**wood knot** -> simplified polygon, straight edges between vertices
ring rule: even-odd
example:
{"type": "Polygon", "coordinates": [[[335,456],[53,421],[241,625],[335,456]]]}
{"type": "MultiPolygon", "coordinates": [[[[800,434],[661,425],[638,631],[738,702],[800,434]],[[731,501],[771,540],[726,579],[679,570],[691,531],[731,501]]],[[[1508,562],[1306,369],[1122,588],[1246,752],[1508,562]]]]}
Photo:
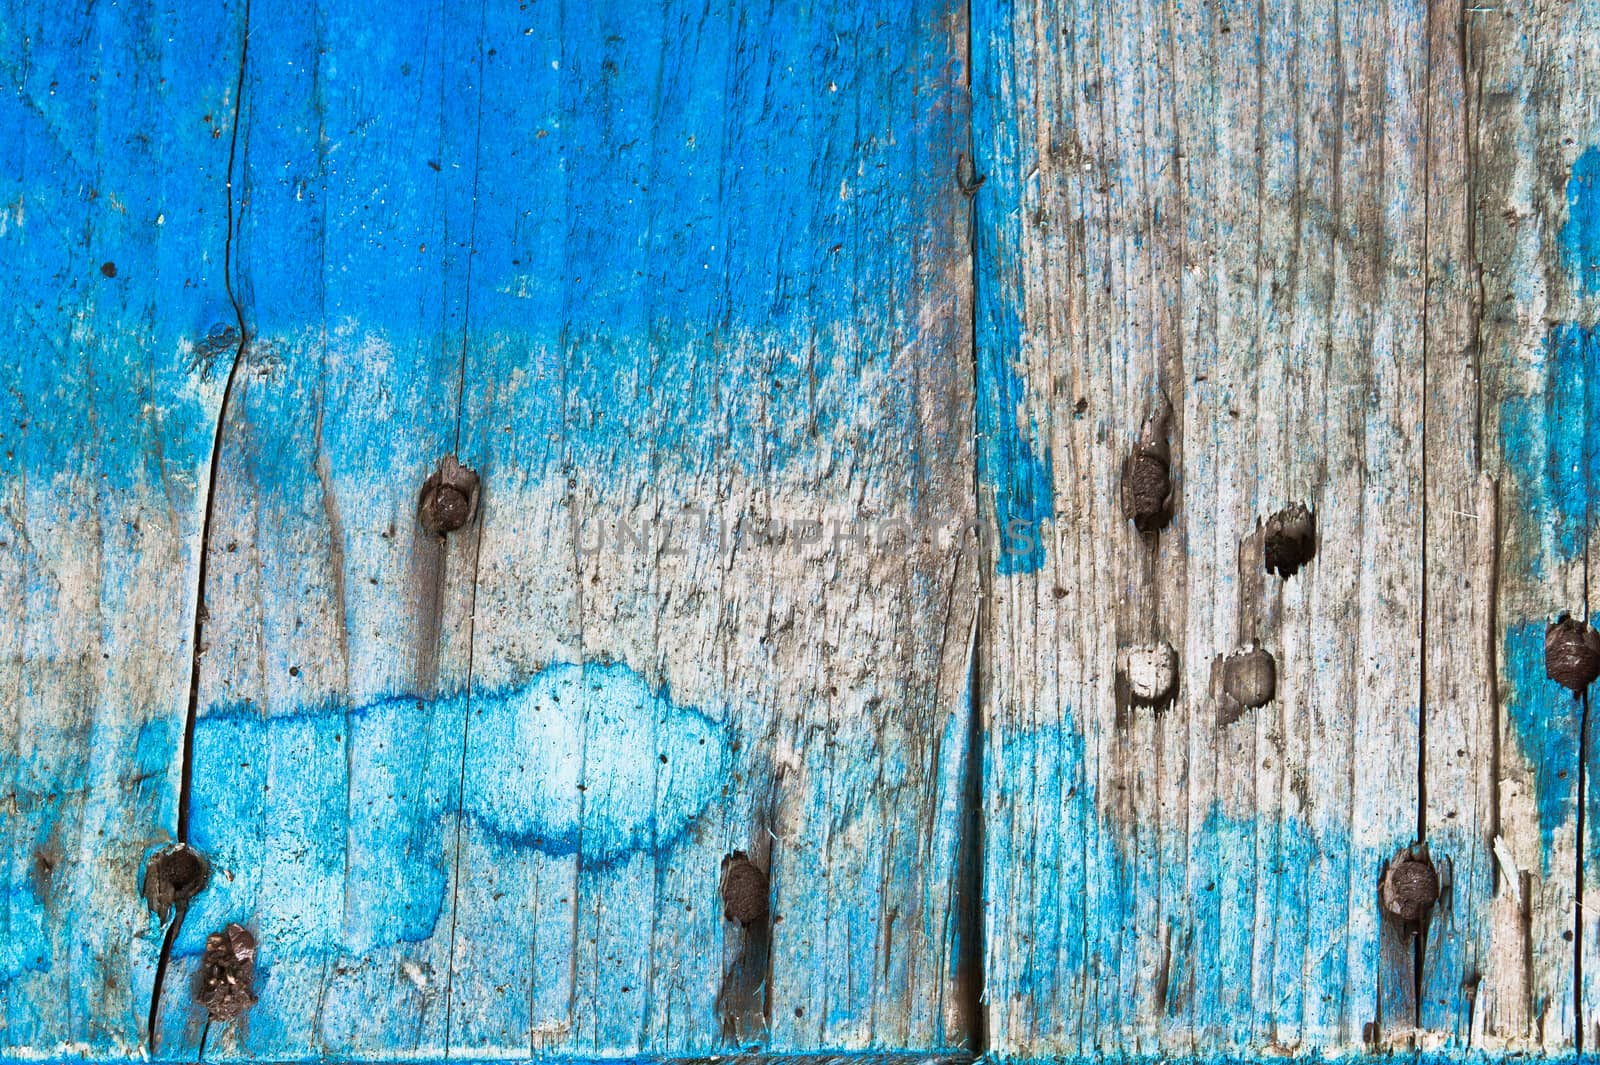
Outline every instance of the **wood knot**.
{"type": "Polygon", "coordinates": [[[1124,461],[1122,469],[1121,501],[1124,513],[1141,533],[1154,533],[1165,527],[1172,519],[1174,494],[1171,477],[1171,449],[1168,437],[1172,408],[1165,396],[1160,396],[1146,419],[1139,438],[1124,461]]]}
{"type": "Polygon", "coordinates": [[[1136,646],[1125,649],[1119,656],[1119,679],[1124,686],[1129,703],[1139,706],[1161,707],[1169,705],[1175,696],[1178,683],[1178,655],[1171,645],[1162,640],[1153,644],[1136,646]]]}
{"type": "Polygon", "coordinates": [[[1246,710],[1256,709],[1272,701],[1276,693],[1276,666],[1274,656],[1254,641],[1250,644],[1226,656],[1220,663],[1219,724],[1228,725],[1238,720],[1246,710]]]}
{"type": "Polygon", "coordinates": [[[723,899],[726,919],[748,926],[764,920],[769,910],[769,882],[767,874],[752,862],[743,851],[735,851],[723,859],[720,891],[723,899]]]}
{"type": "Polygon", "coordinates": [[[1405,923],[1416,923],[1423,919],[1440,897],[1440,879],[1424,847],[1407,849],[1389,863],[1381,879],[1380,890],[1381,905],[1387,914],[1405,923]]]}
{"type": "Polygon", "coordinates": [[[1547,628],[1545,640],[1545,661],[1547,677],[1554,680],[1575,693],[1582,693],[1600,674],[1600,635],[1587,623],[1564,614],[1547,628]]]}
{"type": "Polygon", "coordinates": [[[1295,573],[1315,555],[1315,526],[1313,512],[1303,503],[1294,503],[1272,514],[1265,524],[1265,567],[1268,572],[1276,572],[1280,577],[1287,578],[1295,573]]]}
{"type": "Polygon", "coordinates": [[[208,935],[197,979],[196,1002],[205,1009],[213,1020],[227,1021],[236,1018],[256,1003],[254,988],[256,943],[250,932],[237,923],[231,923],[222,931],[208,935]]]}
{"type": "Polygon", "coordinates": [[[143,885],[143,895],[151,911],[164,923],[168,920],[174,909],[182,911],[191,899],[208,885],[210,872],[206,859],[196,850],[182,843],[161,850],[152,856],[147,865],[143,885]]]}
{"type": "Polygon", "coordinates": [[[477,510],[480,484],[478,475],[472,470],[461,465],[454,456],[446,456],[437,471],[425,481],[419,498],[418,518],[423,528],[433,535],[441,536],[460,529],[472,520],[477,510]]]}

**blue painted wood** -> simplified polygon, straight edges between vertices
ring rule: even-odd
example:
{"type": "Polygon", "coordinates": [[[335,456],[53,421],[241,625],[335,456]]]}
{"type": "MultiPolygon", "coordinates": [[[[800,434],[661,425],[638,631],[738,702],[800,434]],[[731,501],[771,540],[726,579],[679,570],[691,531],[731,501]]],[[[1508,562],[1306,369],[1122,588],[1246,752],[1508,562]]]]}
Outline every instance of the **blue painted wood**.
{"type": "Polygon", "coordinates": [[[374,23],[355,5],[252,2],[239,131],[236,277],[249,343],[226,409],[209,552],[189,834],[218,874],[183,922],[162,988],[159,1055],[237,1059],[404,1057],[958,1046],[968,1037],[973,993],[957,983],[974,555],[939,544],[830,550],[832,541],[755,537],[741,518],[960,525],[972,513],[964,205],[955,174],[965,126],[957,13],[947,8],[718,12],[673,2],[637,12],[425,6],[374,23]],[[191,997],[206,935],[235,920],[257,936],[257,1005],[238,1023],[209,1025],[191,997]],[[439,545],[413,517],[423,478],[452,452],[484,477],[480,520],[439,545]],[[723,919],[717,884],[724,855],[745,850],[773,873],[770,943],[723,919]],[[725,536],[678,524],[682,548],[663,530],[686,510],[717,511],[725,536]],[[619,522],[648,530],[648,550],[612,536],[619,522]]]}
{"type": "Polygon", "coordinates": [[[224,2],[193,13],[144,2],[88,6],[10,1],[0,6],[0,345],[0,568],[12,596],[0,626],[0,819],[7,855],[0,867],[0,1056],[130,1058],[139,1053],[162,930],[139,896],[143,858],[174,835],[188,685],[196,564],[212,437],[235,317],[225,286],[226,174],[241,25],[237,6],[224,2]]]}

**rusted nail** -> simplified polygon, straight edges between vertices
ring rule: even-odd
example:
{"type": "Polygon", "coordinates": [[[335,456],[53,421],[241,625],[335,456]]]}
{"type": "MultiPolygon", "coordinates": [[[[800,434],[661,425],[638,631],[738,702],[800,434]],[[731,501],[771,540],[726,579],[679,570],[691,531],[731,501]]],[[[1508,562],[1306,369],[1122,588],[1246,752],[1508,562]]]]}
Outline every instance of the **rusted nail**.
{"type": "Polygon", "coordinates": [[[1423,918],[1440,897],[1440,879],[1424,845],[1405,849],[1387,865],[1380,883],[1380,899],[1385,912],[1403,922],[1416,923],[1423,918]]]}
{"type": "Polygon", "coordinates": [[[1545,640],[1546,673],[1548,678],[1556,681],[1575,693],[1582,693],[1600,674],[1600,635],[1587,623],[1563,614],[1547,630],[1545,640]]]}
{"type": "Polygon", "coordinates": [[[1159,531],[1170,522],[1173,512],[1173,492],[1170,472],[1171,450],[1168,435],[1172,412],[1170,402],[1162,394],[1144,423],[1139,440],[1135,442],[1123,465],[1121,493],[1123,511],[1139,531],[1149,533],[1159,531]]]}
{"type": "Polygon", "coordinates": [[[226,1021],[238,1017],[258,1001],[253,992],[256,944],[251,933],[237,923],[229,923],[223,931],[209,934],[199,970],[196,1000],[214,1020],[226,1021]]]}
{"type": "Polygon", "coordinates": [[[458,530],[468,524],[475,516],[479,497],[479,477],[474,471],[461,465],[454,456],[445,456],[438,470],[424,483],[419,499],[418,518],[424,529],[435,535],[443,535],[458,530]]]}
{"type": "Polygon", "coordinates": [[[180,910],[209,883],[209,864],[197,850],[180,843],[157,852],[148,860],[143,885],[143,895],[150,909],[163,922],[167,921],[175,908],[180,910]]]}
{"type": "Polygon", "coordinates": [[[1221,662],[1221,689],[1219,701],[1219,721],[1223,724],[1230,724],[1237,720],[1245,710],[1258,708],[1267,704],[1275,697],[1276,679],[1276,665],[1273,656],[1253,640],[1251,644],[1228,655],[1221,662]]]}
{"type": "Polygon", "coordinates": [[[769,883],[767,874],[752,862],[743,851],[735,851],[722,860],[721,890],[726,918],[747,927],[763,920],[768,916],[769,883]]]}
{"type": "Polygon", "coordinates": [[[1175,695],[1178,681],[1178,655],[1169,643],[1160,642],[1127,648],[1119,656],[1119,672],[1130,702],[1135,705],[1160,707],[1169,704],[1175,695]]]}
{"type": "Polygon", "coordinates": [[[1313,512],[1303,503],[1294,503],[1269,516],[1265,526],[1265,567],[1268,572],[1275,572],[1281,577],[1287,578],[1295,573],[1312,558],[1315,552],[1315,526],[1313,512]]]}

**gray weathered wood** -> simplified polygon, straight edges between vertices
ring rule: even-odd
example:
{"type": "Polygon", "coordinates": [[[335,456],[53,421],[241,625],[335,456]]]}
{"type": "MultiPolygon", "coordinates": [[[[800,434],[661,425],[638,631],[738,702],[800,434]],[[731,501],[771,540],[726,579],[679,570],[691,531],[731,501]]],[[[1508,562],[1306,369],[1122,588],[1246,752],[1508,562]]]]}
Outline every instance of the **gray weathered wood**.
{"type": "MultiPolygon", "coordinates": [[[[989,768],[985,793],[991,1049],[1010,1054],[1330,1052],[1408,1043],[1417,1018],[1410,939],[1379,916],[1375,887],[1385,862],[1417,833],[1422,604],[1422,366],[1426,216],[1426,16],[1420,5],[1260,7],[1080,3],[975,10],[975,90],[994,110],[976,126],[987,183],[979,199],[980,315],[1008,302],[1016,322],[979,335],[979,362],[1006,358],[1020,385],[986,427],[1023,436],[1055,497],[1038,568],[1000,566],[986,597],[989,768]],[[1120,510],[1121,468],[1159,394],[1169,398],[1177,516],[1160,535],[1139,534],[1120,510]],[[1180,691],[1171,707],[1136,706],[1116,694],[1118,653],[1156,640],[1171,643],[1181,660],[1180,691]],[[1259,521],[1298,500],[1315,510],[1317,558],[1288,580],[1264,572],[1259,521]],[[1225,712],[1218,695],[1222,657],[1257,639],[1277,660],[1277,698],[1260,709],[1225,712]]],[[[1002,496],[1014,483],[983,498],[1003,518],[1002,496]]]]}

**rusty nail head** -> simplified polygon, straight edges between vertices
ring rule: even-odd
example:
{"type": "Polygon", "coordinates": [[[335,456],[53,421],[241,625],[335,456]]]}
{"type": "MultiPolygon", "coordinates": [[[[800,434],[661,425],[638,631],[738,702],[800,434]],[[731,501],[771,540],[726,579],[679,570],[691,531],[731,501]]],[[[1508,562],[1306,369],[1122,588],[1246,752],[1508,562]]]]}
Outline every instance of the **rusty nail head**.
{"type": "Polygon", "coordinates": [[[257,1002],[253,989],[255,970],[256,943],[250,932],[237,923],[229,923],[223,931],[209,934],[199,969],[196,1000],[208,1013],[212,1019],[226,1021],[237,1017],[257,1002]]]}
{"type": "Polygon", "coordinates": [[[1546,677],[1556,681],[1575,693],[1582,693],[1600,674],[1600,634],[1587,623],[1564,614],[1547,628],[1545,640],[1546,677]]]}
{"type": "Polygon", "coordinates": [[[142,891],[150,910],[165,922],[175,908],[180,910],[208,884],[210,872],[206,859],[196,850],[185,844],[180,843],[164,849],[151,856],[146,868],[142,891]]]}
{"type": "Polygon", "coordinates": [[[1257,643],[1253,643],[1227,656],[1223,661],[1223,689],[1225,696],[1240,708],[1253,709],[1266,705],[1276,696],[1276,666],[1274,657],[1257,643]]]}
{"type": "Polygon", "coordinates": [[[418,517],[421,524],[430,533],[441,536],[460,529],[469,523],[475,516],[479,499],[480,480],[475,471],[461,465],[454,456],[446,456],[437,471],[426,480],[419,498],[418,517]]]}
{"type": "Polygon", "coordinates": [[[767,874],[754,864],[743,851],[734,851],[723,859],[720,891],[723,899],[726,919],[747,927],[763,920],[768,916],[770,884],[767,874]]]}
{"type": "Polygon", "coordinates": [[[1440,897],[1440,882],[1438,874],[1424,849],[1410,848],[1388,864],[1381,881],[1380,890],[1382,906],[1389,915],[1408,923],[1414,923],[1422,919],[1440,897]]]}
{"type": "Polygon", "coordinates": [[[1140,437],[1124,461],[1122,469],[1121,501],[1124,513],[1141,533],[1158,532],[1169,523],[1173,514],[1173,491],[1170,468],[1171,448],[1168,436],[1172,413],[1170,402],[1161,394],[1143,424],[1140,437]]]}

